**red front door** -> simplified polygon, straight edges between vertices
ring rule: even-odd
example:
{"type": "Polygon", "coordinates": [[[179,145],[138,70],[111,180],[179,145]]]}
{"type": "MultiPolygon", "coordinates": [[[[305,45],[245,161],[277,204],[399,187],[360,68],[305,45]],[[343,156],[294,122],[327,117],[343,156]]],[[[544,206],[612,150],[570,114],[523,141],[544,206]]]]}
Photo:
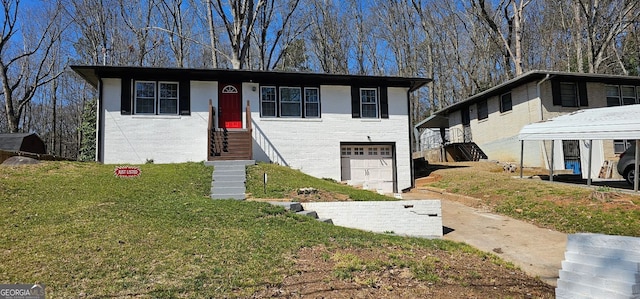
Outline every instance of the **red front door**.
{"type": "Polygon", "coordinates": [[[219,101],[218,116],[219,122],[218,124],[219,128],[225,128],[229,129],[234,128],[242,128],[242,111],[241,90],[239,84],[219,84],[219,101]]]}

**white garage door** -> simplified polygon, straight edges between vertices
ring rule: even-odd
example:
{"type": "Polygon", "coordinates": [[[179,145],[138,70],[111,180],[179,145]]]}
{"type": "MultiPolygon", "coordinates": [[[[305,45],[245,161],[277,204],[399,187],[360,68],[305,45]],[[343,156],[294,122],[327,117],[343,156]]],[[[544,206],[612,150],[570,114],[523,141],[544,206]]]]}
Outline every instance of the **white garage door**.
{"type": "Polygon", "coordinates": [[[341,145],[341,152],[342,181],[346,181],[350,185],[360,187],[364,189],[376,191],[380,193],[393,193],[394,182],[393,181],[393,168],[392,145],[341,145]]]}

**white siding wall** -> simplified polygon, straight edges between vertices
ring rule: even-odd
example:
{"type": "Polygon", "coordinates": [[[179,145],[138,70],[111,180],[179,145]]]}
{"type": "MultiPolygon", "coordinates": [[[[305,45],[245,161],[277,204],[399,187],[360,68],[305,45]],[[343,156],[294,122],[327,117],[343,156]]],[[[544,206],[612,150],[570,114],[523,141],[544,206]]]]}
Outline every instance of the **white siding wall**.
{"type": "Polygon", "coordinates": [[[252,117],[254,124],[254,156],[255,160],[271,161],[298,169],[315,177],[341,180],[340,149],[340,142],[395,143],[398,186],[398,190],[409,188],[411,184],[410,154],[408,126],[407,88],[388,88],[389,108],[389,119],[367,119],[351,118],[351,95],[349,86],[321,86],[320,94],[321,108],[321,119],[280,118],[260,118],[258,92],[251,91],[252,84],[245,84],[244,91],[245,99],[252,93],[251,102],[252,117]]]}
{"type": "Polygon", "coordinates": [[[103,79],[103,105],[102,109],[105,128],[103,132],[104,140],[104,163],[108,164],[123,163],[144,163],[148,160],[152,160],[156,163],[170,163],[190,161],[203,161],[207,159],[207,151],[208,99],[217,97],[217,84],[210,82],[191,82],[191,116],[158,116],[136,115],[120,115],[121,79],[103,79]]]}

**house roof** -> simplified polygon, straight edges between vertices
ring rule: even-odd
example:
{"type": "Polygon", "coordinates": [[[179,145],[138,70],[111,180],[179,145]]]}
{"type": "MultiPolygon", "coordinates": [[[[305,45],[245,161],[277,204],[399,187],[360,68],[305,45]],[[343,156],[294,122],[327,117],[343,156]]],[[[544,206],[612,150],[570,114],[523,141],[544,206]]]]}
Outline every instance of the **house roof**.
{"type": "Polygon", "coordinates": [[[428,117],[414,126],[416,129],[427,128],[444,128],[449,127],[449,122],[448,117],[446,117],[439,115],[435,114],[428,117]]]}
{"type": "Polygon", "coordinates": [[[392,87],[407,87],[413,92],[433,80],[427,78],[409,77],[346,75],[294,72],[265,71],[245,70],[219,69],[164,68],[144,67],[116,66],[75,65],[70,68],[96,88],[100,78],[145,77],[152,77],[167,76],[186,78],[193,80],[212,81],[217,81],[221,80],[230,81],[255,82],[294,82],[302,84],[351,85],[355,84],[364,85],[382,85],[392,87]]]}
{"type": "Polygon", "coordinates": [[[640,77],[634,76],[578,73],[564,72],[533,70],[507,81],[503,83],[471,96],[465,100],[455,103],[436,112],[435,114],[444,115],[470,105],[494,96],[500,95],[509,91],[516,87],[535,81],[547,79],[553,79],[577,82],[601,82],[606,84],[627,85],[640,85],[640,77]]]}
{"type": "Polygon", "coordinates": [[[531,124],[524,126],[519,133],[519,140],[587,140],[640,139],[640,104],[602,108],[596,108],[580,110],[572,113],[560,116],[544,121],[531,124]]]}

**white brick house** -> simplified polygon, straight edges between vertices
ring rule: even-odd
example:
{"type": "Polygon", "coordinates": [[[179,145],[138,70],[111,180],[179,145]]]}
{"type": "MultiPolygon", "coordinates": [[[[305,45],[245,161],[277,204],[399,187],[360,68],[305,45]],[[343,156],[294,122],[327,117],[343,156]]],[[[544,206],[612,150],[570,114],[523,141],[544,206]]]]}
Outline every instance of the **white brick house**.
{"type": "Polygon", "coordinates": [[[72,69],[98,90],[98,117],[97,160],[106,163],[144,163],[152,159],[155,163],[170,163],[224,159],[252,159],[286,165],[316,177],[333,179],[388,193],[400,191],[412,187],[411,128],[409,94],[430,81],[424,78],[412,78],[230,70],[88,66],[72,66],[72,69]]]}

